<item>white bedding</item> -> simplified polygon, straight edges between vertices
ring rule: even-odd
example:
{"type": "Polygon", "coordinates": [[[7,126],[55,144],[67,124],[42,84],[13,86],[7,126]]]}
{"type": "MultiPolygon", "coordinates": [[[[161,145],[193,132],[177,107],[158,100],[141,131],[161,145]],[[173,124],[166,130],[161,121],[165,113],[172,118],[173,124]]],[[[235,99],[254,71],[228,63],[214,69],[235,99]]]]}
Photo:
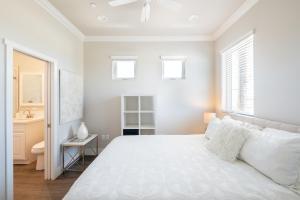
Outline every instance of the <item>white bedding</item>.
{"type": "Polygon", "coordinates": [[[204,136],[194,135],[182,136],[133,136],[119,137],[113,140],[76,181],[63,199],[68,200],[137,200],[244,200],[299,200],[300,196],[284,187],[275,183],[270,179],[266,177],[253,168],[241,161],[237,161],[233,163],[224,161],[207,151],[204,145],[207,141],[204,136]]]}

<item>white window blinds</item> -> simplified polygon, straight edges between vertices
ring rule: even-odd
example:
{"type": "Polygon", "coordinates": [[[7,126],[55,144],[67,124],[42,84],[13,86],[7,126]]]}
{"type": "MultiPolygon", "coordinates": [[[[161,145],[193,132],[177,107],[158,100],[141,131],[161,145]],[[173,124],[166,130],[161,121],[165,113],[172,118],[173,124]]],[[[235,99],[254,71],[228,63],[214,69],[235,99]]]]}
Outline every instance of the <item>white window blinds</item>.
{"type": "Polygon", "coordinates": [[[251,35],[237,44],[222,53],[222,66],[223,70],[222,85],[222,104],[223,110],[229,112],[233,112],[252,115],[254,114],[254,80],[253,73],[254,75],[253,56],[253,49],[254,35],[251,35]]]}

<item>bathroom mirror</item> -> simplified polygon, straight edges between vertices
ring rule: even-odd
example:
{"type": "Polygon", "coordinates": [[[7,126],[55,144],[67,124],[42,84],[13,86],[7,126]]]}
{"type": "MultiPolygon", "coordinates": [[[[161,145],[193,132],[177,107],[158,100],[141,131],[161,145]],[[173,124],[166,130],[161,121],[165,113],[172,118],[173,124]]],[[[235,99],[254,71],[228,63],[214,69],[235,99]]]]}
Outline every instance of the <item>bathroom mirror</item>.
{"type": "Polygon", "coordinates": [[[43,106],[44,104],[44,78],[43,74],[39,73],[21,73],[20,76],[19,88],[20,94],[19,98],[20,102],[20,106],[43,106]]]}

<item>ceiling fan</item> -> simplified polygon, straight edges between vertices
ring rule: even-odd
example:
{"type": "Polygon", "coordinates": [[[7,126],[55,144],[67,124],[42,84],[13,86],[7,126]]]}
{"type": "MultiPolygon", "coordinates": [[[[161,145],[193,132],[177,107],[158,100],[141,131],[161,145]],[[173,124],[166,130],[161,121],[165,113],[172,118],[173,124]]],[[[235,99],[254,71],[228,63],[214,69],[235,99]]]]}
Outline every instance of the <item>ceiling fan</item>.
{"type": "MultiPolygon", "coordinates": [[[[142,9],[141,20],[142,23],[144,23],[148,22],[150,18],[151,8],[150,6],[151,0],[143,0],[144,1],[144,5],[142,9]]],[[[160,3],[166,7],[171,8],[169,9],[177,10],[181,8],[181,4],[172,0],[159,0],[160,3]]],[[[116,7],[125,5],[137,2],[142,0],[112,0],[113,1],[109,1],[109,5],[113,7],[116,7]]]]}

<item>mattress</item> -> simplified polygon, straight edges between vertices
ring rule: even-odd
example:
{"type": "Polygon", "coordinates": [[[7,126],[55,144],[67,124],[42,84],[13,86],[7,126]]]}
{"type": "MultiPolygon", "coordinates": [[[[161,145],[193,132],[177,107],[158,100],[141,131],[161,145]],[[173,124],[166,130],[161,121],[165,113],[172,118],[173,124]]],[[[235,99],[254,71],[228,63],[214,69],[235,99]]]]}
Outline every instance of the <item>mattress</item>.
{"type": "Polygon", "coordinates": [[[204,136],[198,135],[158,136],[125,136],[114,139],[82,174],[72,186],[64,198],[64,200],[174,200],[280,200],[299,200],[300,196],[284,187],[275,183],[244,162],[238,161],[232,163],[221,160],[213,154],[206,150],[205,145],[207,141],[204,136]]]}

